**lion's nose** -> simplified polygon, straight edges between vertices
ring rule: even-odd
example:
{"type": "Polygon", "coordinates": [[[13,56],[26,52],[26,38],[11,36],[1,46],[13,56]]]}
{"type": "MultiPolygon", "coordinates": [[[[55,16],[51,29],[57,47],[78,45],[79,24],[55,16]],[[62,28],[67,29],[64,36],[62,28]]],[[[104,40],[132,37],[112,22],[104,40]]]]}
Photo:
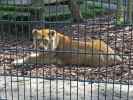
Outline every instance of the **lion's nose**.
{"type": "Polygon", "coordinates": [[[48,40],[46,39],[43,40],[44,45],[48,45],[48,40]]]}

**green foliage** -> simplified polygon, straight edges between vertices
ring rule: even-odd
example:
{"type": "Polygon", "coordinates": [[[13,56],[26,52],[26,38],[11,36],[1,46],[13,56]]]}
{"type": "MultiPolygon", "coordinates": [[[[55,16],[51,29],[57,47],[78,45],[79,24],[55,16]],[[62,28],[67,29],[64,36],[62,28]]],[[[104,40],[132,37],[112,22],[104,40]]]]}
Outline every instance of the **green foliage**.
{"type": "Polygon", "coordinates": [[[118,0],[118,2],[119,2],[117,6],[118,6],[117,9],[116,15],[117,13],[116,18],[116,25],[119,26],[123,24],[124,24],[124,10],[123,1],[122,0],[118,0]]]}
{"type": "MultiPolygon", "coordinates": [[[[36,10],[40,11],[39,10],[40,8],[31,7],[31,5],[28,10],[27,6],[21,6],[23,7],[17,6],[18,7],[12,6],[0,6],[0,18],[4,18],[6,20],[17,20],[15,19],[19,20],[20,17],[20,20],[27,20],[31,19],[31,16],[27,14],[28,15],[22,16],[23,18],[16,13],[18,13],[22,12],[22,13],[26,12],[24,13],[28,13],[29,10],[30,12],[36,10]]],[[[45,6],[45,10],[43,11],[45,11],[44,16],[46,18],[42,18],[44,19],[52,21],[56,21],[56,20],[60,21],[67,20],[71,20],[71,14],[70,10],[69,10],[67,5],[65,5],[61,8],[59,7],[49,6],[45,6]]],[[[81,8],[81,12],[84,18],[96,17],[98,15],[106,11],[105,10],[105,9],[101,7],[102,6],[98,3],[93,4],[95,3],[93,2],[87,1],[83,1],[85,2],[82,2],[80,6],[81,8]]]]}
{"type": "Polygon", "coordinates": [[[101,7],[100,3],[92,2],[87,1],[89,2],[84,2],[81,6],[81,11],[84,18],[96,17],[96,16],[101,14],[106,11],[105,10],[105,9],[101,7]]]}
{"type": "Polygon", "coordinates": [[[0,19],[6,20],[10,20],[21,21],[19,20],[24,21],[29,21],[27,20],[31,19],[31,16],[30,18],[29,13],[19,13],[18,11],[18,13],[11,11],[5,11],[7,12],[3,11],[0,11],[1,15],[0,14],[0,19]]]}
{"type": "Polygon", "coordinates": [[[120,26],[124,24],[124,17],[117,17],[116,20],[115,26],[116,24],[116,26],[120,26]]]}
{"type": "Polygon", "coordinates": [[[19,6],[21,5],[17,6],[19,5],[14,6],[16,5],[12,6],[14,5],[0,5],[0,10],[7,11],[16,11],[27,12],[31,11],[40,10],[41,8],[42,7],[37,7],[24,5],[19,6]]]}
{"type": "MultiPolygon", "coordinates": [[[[80,6],[81,12],[84,18],[89,18],[96,17],[96,16],[101,14],[106,11],[105,10],[105,9],[101,7],[102,6],[98,3],[94,4],[96,5],[94,6],[93,2],[83,2],[80,6]]],[[[49,10],[50,9],[46,8],[46,12],[45,15],[46,19],[55,20],[67,20],[71,19],[71,14],[68,8],[68,6],[64,6],[63,11],[62,13],[62,11],[58,12],[56,12],[56,11],[52,13],[49,14],[49,10]]],[[[58,11],[58,9],[56,10],[58,11]]],[[[52,12],[52,9],[51,10],[52,12]]]]}

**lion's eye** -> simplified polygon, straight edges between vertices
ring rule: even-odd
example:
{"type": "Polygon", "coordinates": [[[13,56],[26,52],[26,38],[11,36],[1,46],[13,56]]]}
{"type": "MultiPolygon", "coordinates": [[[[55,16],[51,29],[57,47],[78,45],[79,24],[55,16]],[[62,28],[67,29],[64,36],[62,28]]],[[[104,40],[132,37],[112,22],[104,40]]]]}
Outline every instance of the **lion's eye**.
{"type": "Polygon", "coordinates": [[[50,31],[49,36],[51,37],[55,35],[55,32],[54,31],[50,31]]]}

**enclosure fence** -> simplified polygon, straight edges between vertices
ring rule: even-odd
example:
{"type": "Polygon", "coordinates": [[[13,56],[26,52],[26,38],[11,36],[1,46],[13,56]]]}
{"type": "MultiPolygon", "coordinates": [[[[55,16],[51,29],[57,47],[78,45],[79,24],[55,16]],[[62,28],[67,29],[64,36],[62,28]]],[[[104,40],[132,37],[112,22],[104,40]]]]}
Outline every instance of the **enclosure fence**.
{"type": "Polygon", "coordinates": [[[133,0],[0,0],[0,100],[132,100],[133,98],[133,36],[133,30],[132,25],[133,19],[132,15],[133,0]]]}

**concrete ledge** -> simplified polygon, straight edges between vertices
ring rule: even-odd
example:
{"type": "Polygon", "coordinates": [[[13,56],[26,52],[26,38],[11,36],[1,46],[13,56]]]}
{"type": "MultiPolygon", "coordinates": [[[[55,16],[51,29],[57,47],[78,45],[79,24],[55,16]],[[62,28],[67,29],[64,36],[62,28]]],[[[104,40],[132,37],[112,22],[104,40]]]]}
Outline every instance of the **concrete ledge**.
{"type": "Polygon", "coordinates": [[[50,80],[34,78],[15,77],[5,76],[0,76],[0,100],[12,100],[13,97],[13,100],[18,100],[19,97],[19,100],[36,100],[38,97],[38,100],[59,100],[63,100],[63,98],[66,100],[75,100],[79,99],[77,100],[105,100],[105,96],[106,98],[106,100],[120,100],[121,97],[121,100],[126,100],[128,96],[128,100],[133,100],[133,86],[131,85],[127,86],[129,85],[111,84],[106,84],[102,83],[96,84],[98,83],[90,84],[87,82],[82,82],[63,80],[50,80]]]}

